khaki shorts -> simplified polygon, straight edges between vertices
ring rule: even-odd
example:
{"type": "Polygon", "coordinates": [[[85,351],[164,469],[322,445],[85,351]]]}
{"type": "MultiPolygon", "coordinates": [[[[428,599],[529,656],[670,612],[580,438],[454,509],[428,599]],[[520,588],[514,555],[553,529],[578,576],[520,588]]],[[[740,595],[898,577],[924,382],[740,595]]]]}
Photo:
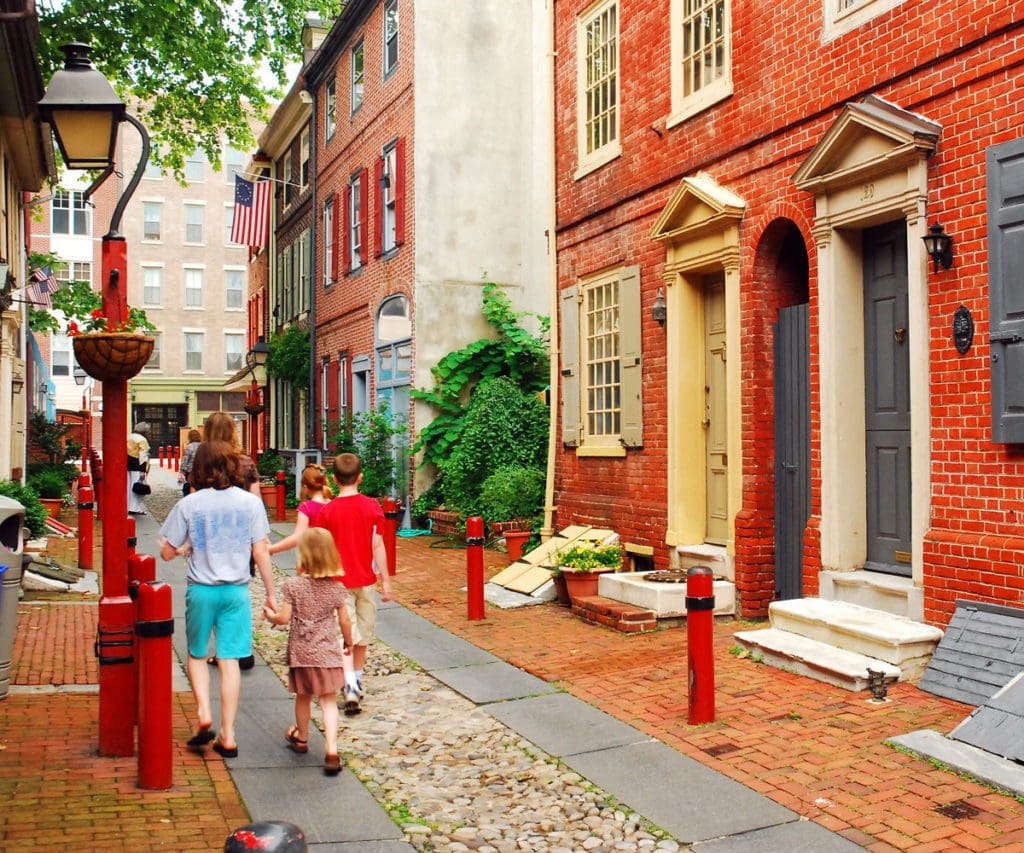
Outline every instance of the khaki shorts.
{"type": "Polygon", "coordinates": [[[348,589],[348,595],[346,599],[346,607],[352,626],[352,637],[354,646],[367,645],[374,635],[377,610],[377,594],[375,585],[348,589]]]}

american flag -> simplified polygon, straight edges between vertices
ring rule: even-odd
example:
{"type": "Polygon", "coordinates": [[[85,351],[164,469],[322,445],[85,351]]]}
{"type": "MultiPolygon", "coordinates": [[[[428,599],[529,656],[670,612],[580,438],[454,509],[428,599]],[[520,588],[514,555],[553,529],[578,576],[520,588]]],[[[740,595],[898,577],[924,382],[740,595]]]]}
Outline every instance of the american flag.
{"type": "Polygon", "coordinates": [[[53,308],[50,295],[58,289],[59,285],[53,273],[51,265],[47,264],[33,271],[30,276],[31,280],[35,283],[28,288],[29,298],[34,302],[48,309],[53,308]]]}
{"type": "Polygon", "coordinates": [[[268,234],[271,181],[265,180],[252,182],[236,174],[232,228],[230,238],[233,243],[259,248],[266,246],[268,234]]]}

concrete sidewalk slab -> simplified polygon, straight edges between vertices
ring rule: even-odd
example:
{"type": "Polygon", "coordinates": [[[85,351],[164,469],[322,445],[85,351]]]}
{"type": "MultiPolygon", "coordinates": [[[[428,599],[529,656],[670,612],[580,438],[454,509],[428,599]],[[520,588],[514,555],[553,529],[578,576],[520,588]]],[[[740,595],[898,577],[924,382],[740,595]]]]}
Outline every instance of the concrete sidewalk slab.
{"type": "Polygon", "coordinates": [[[503,661],[451,668],[430,670],[430,674],[477,705],[560,692],[553,685],[503,661]]]}
{"type": "Polygon", "coordinates": [[[693,844],[693,850],[702,853],[764,853],[768,851],[789,851],[793,853],[800,851],[812,851],[816,853],[843,853],[865,849],[839,835],[831,833],[809,820],[801,819],[794,822],[746,833],[693,844]]]}
{"type": "Polygon", "coordinates": [[[396,651],[414,660],[427,671],[470,665],[501,662],[499,658],[452,634],[404,608],[389,608],[378,611],[376,635],[396,651]]]}

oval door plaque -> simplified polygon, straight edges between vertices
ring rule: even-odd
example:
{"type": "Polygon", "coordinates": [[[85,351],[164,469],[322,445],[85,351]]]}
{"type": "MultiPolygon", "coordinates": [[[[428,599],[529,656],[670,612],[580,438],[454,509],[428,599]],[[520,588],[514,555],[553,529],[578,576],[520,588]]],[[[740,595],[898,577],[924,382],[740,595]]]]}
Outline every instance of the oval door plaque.
{"type": "Polygon", "coordinates": [[[962,355],[966,354],[972,346],[974,334],[974,322],[970,311],[965,305],[960,305],[954,312],[952,327],[953,340],[957,351],[962,355]]]}

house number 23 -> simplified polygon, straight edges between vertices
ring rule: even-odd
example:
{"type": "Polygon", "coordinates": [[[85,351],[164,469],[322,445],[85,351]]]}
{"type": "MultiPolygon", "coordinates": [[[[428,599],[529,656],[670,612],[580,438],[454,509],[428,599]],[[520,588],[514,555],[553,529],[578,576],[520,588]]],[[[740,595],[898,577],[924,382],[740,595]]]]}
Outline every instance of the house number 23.
{"type": "Polygon", "coordinates": [[[867,183],[862,185],[861,192],[861,200],[869,200],[873,198],[875,190],[874,183],[867,183]]]}

